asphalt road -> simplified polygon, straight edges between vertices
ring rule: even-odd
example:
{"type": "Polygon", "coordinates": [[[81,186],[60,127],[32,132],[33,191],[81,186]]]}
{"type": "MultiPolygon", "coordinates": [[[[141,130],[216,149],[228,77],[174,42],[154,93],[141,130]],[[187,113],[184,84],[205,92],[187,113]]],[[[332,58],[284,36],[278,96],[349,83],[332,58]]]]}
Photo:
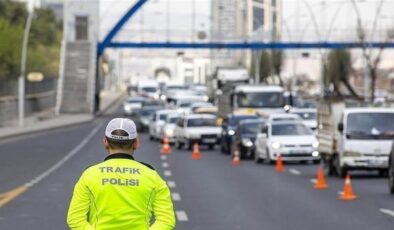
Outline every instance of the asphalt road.
{"type": "MultiPolygon", "coordinates": [[[[394,196],[389,195],[386,179],[369,172],[355,173],[352,178],[353,191],[358,196],[357,200],[349,202],[338,200],[338,192],[343,189],[344,180],[336,178],[326,178],[330,188],[321,191],[313,189],[312,179],[316,177],[317,165],[285,164],[285,171],[281,174],[275,173],[275,166],[262,164],[258,165],[251,161],[243,161],[239,167],[232,167],[229,156],[221,154],[218,149],[212,151],[201,147],[202,159],[197,161],[191,159],[191,152],[184,150],[175,150],[168,156],[160,156],[160,143],[149,142],[147,135],[141,134],[142,148],[136,152],[135,157],[154,166],[171,187],[178,221],[176,229],[187,230],[225,230],[239,229],[252,230],[269,229],[273,230],[344,229],[394,230],[394,196]]],[[[0,229],[38,229],[43,230],[66,229],[65,218],[73,187],[83,170],[88,166],[103,160],[106,155],[101,142],[103,137],[105,123],[117,113],[88,124],[65,128],[40,134],[16,138],[0,142],[0,229]],[[10,198],[8,203],[1,205],[5,197],[10,198]]]]}

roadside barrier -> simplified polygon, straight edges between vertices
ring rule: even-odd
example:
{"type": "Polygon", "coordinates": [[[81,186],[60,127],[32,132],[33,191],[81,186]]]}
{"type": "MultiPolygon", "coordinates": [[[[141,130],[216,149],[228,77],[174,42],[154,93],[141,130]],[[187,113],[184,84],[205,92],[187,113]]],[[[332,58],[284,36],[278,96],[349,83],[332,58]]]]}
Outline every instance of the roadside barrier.
{"type": "Polygon", "coordinates": [[[324,189],[328,188],[328,186],[325,180],[324,171],[323,167],[321,165],[318,169],[317,174],[317,181],[314,186],[315,189],[324,189]]]}
{"type": "Polygon", "coordinates": [[[232,161],[232,165],[235,166],[239,166],[240,164],[240,153],[238,149],[239,148],[235,148],[233,152],[232,161]]]}
{"type": "Polygon", "coordinates": [[[339,199],[347,201],[355,200],[357,197],[357,196],[353,194],[352,188],[350,175],[347,175],[345,181],[344,189],[342,194],[339,197],[339,199]]]}
{"type": "Polygon", "coordinates": [[[194,143],[193,147],[192,158],[194,160],[200,160],[201,158],[201,154],[200,152],[198,143],[194,143]]]}
{"type": "Polygon", "coordinates": [[[163,142],[161,150],[161,154],[166,155],[170,154],[172,151],[170,146],[169,141],[167,136],[165,136],[163,140],[163,142]]]}
{"type": "Polygon", "coordinates": [[[276,170],[278,173],[282,173],[284,169],[283,164],[283,160],[281,155],[279,154],[276,161],[276,170]]]}

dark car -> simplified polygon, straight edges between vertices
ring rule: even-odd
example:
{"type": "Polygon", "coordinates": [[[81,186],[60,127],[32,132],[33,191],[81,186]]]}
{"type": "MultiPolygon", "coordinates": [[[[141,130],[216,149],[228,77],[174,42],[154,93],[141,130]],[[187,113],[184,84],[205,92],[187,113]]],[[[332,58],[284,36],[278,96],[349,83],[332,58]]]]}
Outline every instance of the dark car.
{"type": "Polygon", "coordinates": [[[238,123],[242,120],[249,119],[256,119],[259,117],[255,115],[239,115],[231,114],[227,116],[227,118],[223,121],[222,128],[222,133],[220,143],[221,147],[221,151],[224,153],[230,154],[233,137],[235,135],[237,128],[238,123]]]}
{"type": "Polygon", "coordinates": [[[242,159],[254,159],[254,152],[255,148],[254,143],[256,139],[257,134],[261,131],[265,123],[265,119],[247,119],[239,122],[236,133],[234,136],[234,147],[235,147],[240,151],[240,155],[242,159]]]}
{"type": "Polygon", "coordinates": [[[394,195],[394,143],[393,143],[389,157],[389,168],[388,172],[389,184],[389,189],[392,195],[393,193],[394,195]]]}
{"type": "Polygon", "coordinates": [[[164,108],[163,106],[144,106],[144,107],[136,111],[134,117],[133,115],[133,119],[136,125],[138,131],[142,131],[142,132],[148,129],[151,118],[155,112],[164,108]]]}

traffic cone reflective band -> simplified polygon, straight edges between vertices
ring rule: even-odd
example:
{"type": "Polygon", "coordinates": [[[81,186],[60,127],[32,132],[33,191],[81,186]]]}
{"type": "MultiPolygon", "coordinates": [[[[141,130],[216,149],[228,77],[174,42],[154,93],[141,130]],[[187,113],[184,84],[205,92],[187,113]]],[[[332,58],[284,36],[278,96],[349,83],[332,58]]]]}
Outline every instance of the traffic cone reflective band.
{"type": "Polygon", "coordinates": [[[168,137],[165,136],[163,141],[162,150],[161,148],[161,153],[165,155],[172,153],[170,152],[172,151],[170,146],[169,143],[168,137]]]}
{"type": "Polygon", "coordinates": [[[232,164],[233,166],[237,166],[240,165],[240,153],[238,149],[235,149],[233,153],[232,164]]]}
{"type": "Polygon", "coordinates": [[[283,172],[283,163],[282,156],[279,154],[277,158],[276,165],[276,171],[280,173],[283,172]]]}
{"type": "Polygon", "coordinates": [[[200,152],[198,143],[194,143],[193,147],[192,158],[194,160],[200,160],[201,158],[201,154],[200,152]]]}
{"type": "Polygon", "coordinates": [[[345,181],[344,190],[342,194],[340,195],[339,199],[348,201],[353,200],[354,200],[358,197],[354,195],[352,189],[350,176],[348,175],[347,174],[345,181]]]}
{"type": "Polygon", "coordinates": [[[324,189],[328,188],[328,184],[327,186],[324,175],[324,171],[322,166],[320,166],[317,173],[317,181],[314,186],[315,189],[324,189]]]}

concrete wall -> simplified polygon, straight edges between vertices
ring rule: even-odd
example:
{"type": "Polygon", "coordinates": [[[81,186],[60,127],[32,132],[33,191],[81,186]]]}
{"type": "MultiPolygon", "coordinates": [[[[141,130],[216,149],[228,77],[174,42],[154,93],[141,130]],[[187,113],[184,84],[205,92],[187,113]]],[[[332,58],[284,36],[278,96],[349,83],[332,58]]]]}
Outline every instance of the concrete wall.
{"type": "MultiPolygon", "coordinates": [[[[49,92],[31,95],[27,95],[25,105],[25,116],[29,116],[36,112],[40,112],[47,109],[54,108],[56,99],[56,94],[54,90],[49,92]]],[[[17,120],[18,116],[18,99],[15,97],[0,97],[0,127],[11,123],[17,120]]]]}

